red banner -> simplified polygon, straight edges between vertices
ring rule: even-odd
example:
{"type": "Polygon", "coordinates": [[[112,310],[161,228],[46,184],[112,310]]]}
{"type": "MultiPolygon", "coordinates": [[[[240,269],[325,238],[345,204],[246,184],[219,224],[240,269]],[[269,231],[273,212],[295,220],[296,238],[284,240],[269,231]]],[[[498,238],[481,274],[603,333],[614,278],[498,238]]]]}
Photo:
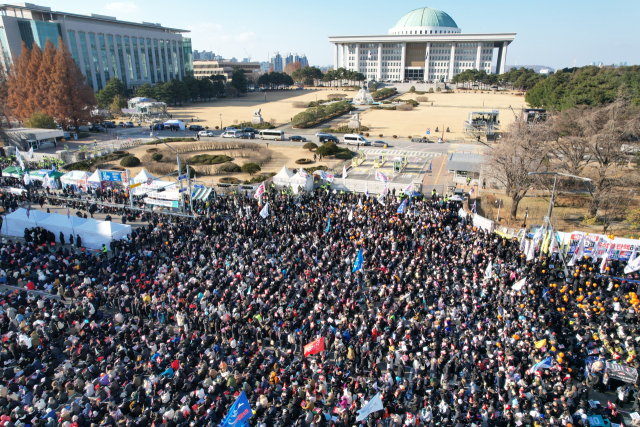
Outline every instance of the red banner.
{"type": "Polygon", "coordinates": [[[306,356],[316,354],[325,350],[324,343],[324,337],[320,337],[320,338],[304,346],[304,354],[305,358],[306,356]]]}

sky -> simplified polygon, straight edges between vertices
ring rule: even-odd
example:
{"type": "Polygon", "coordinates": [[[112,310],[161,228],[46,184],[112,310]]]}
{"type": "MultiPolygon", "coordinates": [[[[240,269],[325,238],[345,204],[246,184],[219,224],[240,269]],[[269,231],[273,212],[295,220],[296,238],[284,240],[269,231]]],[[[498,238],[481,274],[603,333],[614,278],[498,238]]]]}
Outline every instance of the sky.
{"type": "Polygon", "coordinates": [[[406,12],[426,6],[445,11],[454,19],[463,33],[486,32],[516,32],[517,36],[508,49],[507,64],[544,65],[557,69],[567,67],[589,65],[593,62],[640,64],[640,27],[636,22],[640,14],[640,2],[632,0],[616,0],[609,2],[586,0],[540,0],[533,2],[498,0],[473,1],[467,0],[434,0],[427,2],[408,0],[382,1],[346,1],[328,0],[320,2],[280,0],[270,1],[245,0],[240,3],[224,1],[169,0],[130,0],[97,2],[79,2],[75,0],[34,0],[33,3],[64,12],[108,14],[122,20],[153,22],[175,28],[190,30],[185,36],[192,38],[192,49],[212,51],[226,58],[251,56],[252,61],[267,61],[272,52],[306,54],[311,65],[333,65],[333,47],[328,41],[327,36],[386,34],[406,12]]]}

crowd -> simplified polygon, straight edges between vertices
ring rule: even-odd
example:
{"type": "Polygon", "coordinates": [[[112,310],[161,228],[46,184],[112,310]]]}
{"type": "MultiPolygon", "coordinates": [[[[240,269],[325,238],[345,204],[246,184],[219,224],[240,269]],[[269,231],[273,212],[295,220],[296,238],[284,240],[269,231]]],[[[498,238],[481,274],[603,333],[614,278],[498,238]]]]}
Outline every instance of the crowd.
{"type": "Polygon", "coordinates": [[[4,240],[0,248],[0,275],[8,284],[26,289],[7,293],[1,303],[0,425],[4,427],[135,427],[220,426],[234,401],[244,392],[254,413],[247,423],[252,427],[298,426],[303,427],[354,427],[358,410],[379,393],[384,409],[370,414],[362,423],[371,426],[548,426],[589,425],[589,415],[599,414],[617,424],[623,420],[618,406],[635,400],[635,384],[622,383],[603,368],[605,358],[637,370],[638,275],[623,276],[624,262],[610,261],[610,270],[603,276],[590,258],[580,258],[565,279],[558,255],[527,258],[518,242],[473,226],[470,216],[459,216],[459,204],[431,198],[413,198],[403,213],[397,213],[399,201],[389,193],[383,202],[355,194],[337,195],[322,191],[297,197],[272,191],[264,195],[261,207],[254,198],[236,194],[207,201],[197,218],[174,218],[155,214],[114,247],[112,256],[38,244],[44,236],[25,243],[4,240]],[[589,403],[595,392],[616,391],[617,400],[594,408],[589,403]],[[322,337],[325,351],[304,357],[303,346],[322,337]],[[360,250],[364,259],[361,269],[353,270],[360,250]]]}

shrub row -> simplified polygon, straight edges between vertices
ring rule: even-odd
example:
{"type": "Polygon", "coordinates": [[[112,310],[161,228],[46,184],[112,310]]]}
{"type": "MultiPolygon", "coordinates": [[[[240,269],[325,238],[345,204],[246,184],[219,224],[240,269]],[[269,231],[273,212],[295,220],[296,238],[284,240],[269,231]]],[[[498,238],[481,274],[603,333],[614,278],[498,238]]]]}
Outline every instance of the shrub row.
{"type": "Polygon", "coordinates": [[[292,120],[292,125],[297,128],[307,128],[337,116],[353,109],[354,107],[346,101],[339,101],[326,106],[318,106],[310,108],[305,111],[295,115],[292,120]]]}

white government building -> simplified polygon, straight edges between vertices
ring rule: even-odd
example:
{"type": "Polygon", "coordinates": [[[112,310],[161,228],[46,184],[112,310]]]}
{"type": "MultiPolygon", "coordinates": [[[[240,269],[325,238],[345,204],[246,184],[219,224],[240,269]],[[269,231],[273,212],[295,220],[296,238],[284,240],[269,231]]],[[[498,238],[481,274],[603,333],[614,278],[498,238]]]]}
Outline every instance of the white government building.
{"type": "Polygon", "coordinates": [[[496,72],[500,74],[505,72],[507,47],[514,39],[517,33],[463,33],[454,20],[446,12],[426,7],[414,10],[404,15],[386,35],[360,36],[330,36],[329,41],[334,44],[334,69],[341,67],[364,74],[367,79],[380,81],[389,80],[415,80],[433,82],[450,81],[453,76],[469,69],[483,70],[490,74],[495,57],[496,62],[496,72]]]}

